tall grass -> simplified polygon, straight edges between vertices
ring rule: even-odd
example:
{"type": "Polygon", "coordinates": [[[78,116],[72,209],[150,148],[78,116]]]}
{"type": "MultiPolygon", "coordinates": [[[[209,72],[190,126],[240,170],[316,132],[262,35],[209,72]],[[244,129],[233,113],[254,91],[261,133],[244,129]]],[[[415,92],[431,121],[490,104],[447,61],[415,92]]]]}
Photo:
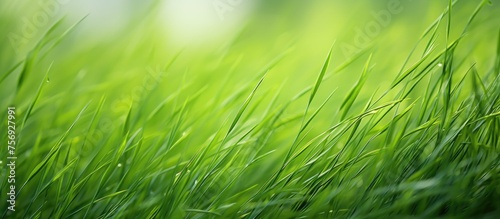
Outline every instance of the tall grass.
{"type": "MultiPolygon", "coordinates": [[[[475,42],[466,35],[479,24],[473,20],[487,4],[483,0],[463,26],[454,25],[451,0],[447,8],[425,31],[404,63],[393,63],[402,69],[394,74],[386,74],[386,69],[377,67],[374,58],[383,55],[368,48],[342,63],[331,53],[337,49],[335,43],[316,64],[316,79],[303,88],[286,87],[285,82],[267,81],[275,73],[274,66],[288,65],[287,54],[293,53],[293,49],[287,50],[264,65],[251,79],[238,81],[229,74],[204,75],[199,68],[191,66],[182,52],[162,60],[165,65],[149,84],[130,83],[134,78],[114,78],[95,86],[96,75],[117,68],[114,72],[126,71],[131,60],[141,62],[157,58],[125,55],[109,65],[98,58],[89,61],[97,63],[88,69],[75,70],[79,57],[94,53],[85,50],[69,52],[70,58],[58,57],[58,47],[81,21],[66,28],[61,20],[56,22],[25,57],[2,68],[0,83],[4,86],[12,82],[15,92],[1,96],[18,107],[21,118],[17,154],[19,158],[17,169],[18,191],[16,212],[4,211],[1,218],[308,218],[456,217],[463,218],[477,217],[494,218],[500,216],[500,82],[500,37],[486,40],[496,43],[496,53],[490,54],[491,60],[476,60],[490,66],[481,69],[464,54],[462,44],[475,46],[475,42]],[[325,84],[340,74],[354,74],[357,79],[350,90],[341,92],[325,84]],[[373,91],[365,87],[372,78],[395,74],[390,85],[373,91]],[[451,28],[462,28],[458,37],[453,37],[451,28]],[[125,107],[114,103],[129,94],[133,97],[123,99],[125,107]],[[64,70],[76,72],[67,77],[58,72],[64,70]],[[42,79],[36,75],[41,68],[47,73],[42,79]],[[210,87],[210,83],[222,86],[210,87]]],[[[242,70],[237,65],[246,61],[244,57],[220,70],[232,73],[242,70]]],[[[0,183],[2,194],[8,187],[3,179],[0,183]]],[[[3,212],[7,205],[3,200],[0,206],[3,212]]],[[[104,56],[115,53],[102,50],[104,56]]],[[[135,52],[144,52],[139,45],[135,52]]],[[[2,133],[2,143],[8,138],[2,133]]]]}

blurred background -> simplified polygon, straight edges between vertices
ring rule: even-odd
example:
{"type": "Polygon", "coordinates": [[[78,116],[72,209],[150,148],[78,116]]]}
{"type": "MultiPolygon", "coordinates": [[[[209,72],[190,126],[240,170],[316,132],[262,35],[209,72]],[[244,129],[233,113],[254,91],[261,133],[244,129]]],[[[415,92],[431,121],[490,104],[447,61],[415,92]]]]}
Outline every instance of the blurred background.
{"type": "MultiPolygon", "coordinates": [[[[273,60],[284,55],[287,65],[277,65],[269,76],[271,84],[281,84],[284,80],[289,88],[299,87],[314,80],[329,49],[333,45],[333,66],[339,65],[364,49],[373,54],[378,74],[369,76],[378,83],[367,83],[368,90],[373,90],[390,82],[380,78],[392,78],[402,66],[401,65],[424,31],[446,8],[448,1],[381,0],[375,1],[364,0],[351,2],[336,0],[291,1],[231,0],[175,0],[153,1],[109,0],[105,1],[91,0],[47,0],[21,1],[7,0],[0,3],[1,45],[1,70],[6,71],[25,58],[56,22],[62,18],[62,24],[54,28],[49,37],[56,38],[81,20],[82,21],[42,58],[38,58],[36,68],[28,74],[32,79],[28,83],[38,84],[49,64],[54,63],[52,79],[56,82],[67,81],[76,77],[86,77],[80,81],[83,87],[104,87],[112,80],[131,86],[144,75],[147,67],[164,66],[167,61],[182,50],[182,54],[172,69],[172,75],[191,75],[185,72],[196,72],[194,83],[204,84],[204,77],[229,78],[235,84],[244,83],[254,77],[273,60]]],[[[473,59],[481,60],[493,52],[499,19],[497,15],[500,11],[496,0],[479,15],[467,37],[478,43],[471,46],[464,45],[461,49],[473,59]]],[[[480,1],[459,1],[454,9],[451,35],[455,38],[460,35],[470,15],[480,1]]],[[[352,65],[343,73],[328,81],[327,85],[341,90],[350,88],[360,73],[364,59],[357,65],[352,65]]],[[[441,34],[438,38],[437,47],[444,48],[445,38],[441,34]]],[[[1,87],[3,97],[9,97],[9,85],[1,87]]],[[[27,86],[19,92],[33,93],[36,86],[27,86]]],[[[211,84],[216,89],[224,80],[217,80],[211,84]]],[[[477,63],[479,69],[489,64],[477,63]]],[[[58,89],[63,89],[67,84],[58,84],[58,89]]],[[[16,81],[16,76],[10,76],[7,80],[16,81]]],[[[2,98],[2,102],[8,102],[10,98],[2,98]]],[[[446,25],[440,25],[443,31],[446,25]]]]}
{"type": "MultiPolygon", "coordinates": [[[[335,95],[326,116],[330,116],[359,77],[368,55],[373,54],[374,71],[370,74],[360,99],[361,103],[383,88],[387,88],[424,32],[446,9],[448,1],[383,0],[379,1],[301,0],[280,1],[242,0],[172,0],[156,1],[106,0],[49,0],[21,1],[8,0],[0,2],[1,46],[0,71],[5,72],[14,69],[0,88],[2,105],[13,103],[26,106],[31,99],[18,97],[32,97],[49,68],[50,83],[45,89],[45,95],[58,103],[48,107],[46,111],[67,109],[69,119],[86,103],[106,95],[109,99],[109,117],[123,119],[131,105],[136,104],[139,95],[145,94],[142,83],[154,75],[162,74],[164,66],[179,55],[160,81],[160,88],[154,92],[148,105],[152,109],[167,95],[183,89],[184,99],[203,89],[202,99],[221,105],[223,100],[216,100],[217,96],[225,96],[250,83],[264,71],[271,69],[263,86],[265,91],[281,91],[281,100],[287,100],[314,82],[331,47],[333,47],[331,69],[335,69],[359,54],[363,55],[342,71],[335,74],[324,83],[326,90],[318,94],[323,98],[336,88],[341,95],[335,95]],[[17,85],[22,68],[12,68],[26,59],[30,60],[22,86],[17,85]],[[37,44],[44,45],[34,53],[37,44]]],[[[492,1],[476,19],[466,37],[471,43],[458,48],[468,64],[479,61],[476,66],[480,72],[493,62],[488,57],[494,53],[500,10],[496,1],[492,1]]],[[[454,5],[451,38],[457,38],[480,1],[460,1],[454,5]]],[[[437,35],[436,51],[443,50],[446,41],[445,35],[437,35]]],[[[420,43],[409,63],[420,58],[425,45],[420,43]]],[[[443,33],[446,27],[444,20],[438,33],[443,33]]],[[[56,119],[63,121],[65,117],[47,117],[47,120],[56,119]]],[[[302,109],[304,102],[299,102],[295,109],[302,109]]],[[[221,118],[215,118],[213,123],[220,123],[221,118]]],[[[209,105],[197,105],[202,110],[209,105]]],[[[333,121],[326,119],[325,127],[333,121]]]]}
{"type": "MultiPolygon", "coordinates": [[[[350,115],[360,112],[369,99],[390,90],[381,102],[394,100],[400,89],[389,89],[396,76],[422,58],[430,36],[422,37],[423,33],[436,21],[440,19],[430,57],[443,51],[449,43],[458,38],[464,37],[454,52],[453,80],[460,81],[474,63],[479,76],[488,84],[492,82],[492,70],[500,26],[500,0],[491,0],[476,16],[466,33],[462,32],[482,0],[458,1],[454,4],[448,39],[447,32],[448,15],[440,17],[446,10],[449,0],[418,1],[406,0],[366,0],[352,1],[330,0],[143,0],[1,0],[0,6],[0,112],[10,105],[16,106],[22,116],[35,102],[31,117],[22,128],[22,141],[17,150],[20,157],[41,160],[88,103],[89,109],[64,140],[66,145],[85,146],[84,151],[68,148],[68,154],[81,153],[83,159],[78,168],[84,168],[100,145],[110,151],[120,145],[128,131],[143,130],[145,145],[153,145],[161,141],[179,139],[179,143],[162,165],[167,168],[194,154],[234,118],[251,91],[263,74],[268,72],[242,119],[245,124],[238,124],[238,131],[245,131],[262,120],[270,110],[279,109],[279,104],[290,104],[282,116],[285,127],[277,126],[274,135],[262,152],[279,150],[266,158],[272,161],[263,167],[255,166],[255,174],[249,176],[270,174],[293,141],[296,131],[300,128],[308,93],[295,101],[290,100],[315,83],[330,50],[332,55],[326,78],[311,105],[310,115],[332,92],[336,91],[304,135],[303,143],[339,122],[339,107],[361,75],[368,58],[372,57],[366,82],[349,111],[350,115]],[[95,123],[93,113],[101,110],[95,123]],[[173,119],[181,121],[180,129],[173,119]],[[89,138],[91,143],[81,143],[89,138]],[[181,141],[188,135],[188,141],[181,141]]],[[[398,109],[402,109],[421,97],[432,80],[437,80],[443,65],[437,64],[420,71],[428,74],[398,109]]],[[[37,163],[24,159],[20,165],[19,178],[25,179],[37,163]]],[[[372,148],[384,145],[383,139],[375,139],[372,148]]],[[[466,83],[463,90],[470,91],[471,83],[466,83]]],[[[35,191],[36,184],[32,184],[26,191],[35,191]]]]}
{"type": "MultiPolygon", "coordinates": [[[[293,47],[293,54],[300,54],[301,59],[306,58],[312,60],[323,59],[330,46],[335,42],[334,58],[340,62],[362,49],[375,44],[378,51],[382,51],[386,54],[412,47],[421,34],[446,8],[448,1],[429,1],[389,0],[373,1],[365,0],[350,2],[335,0],[322,0],[306,1],[292,0],[285,3],[279,1],[241,0],[175,0],[153,1],[110,0],[104,1],[54,0],[18,1],[9,0],[1,2],[2,42],[2,54],[17,54],[12,59],[21,59],[57,20],[64,17],[66,28],[84,18],[62,47],[66,50],[85,49],[90,45],[113,43],[117,45],[123,45],[122,51],[140,44],[148,44],[159,52],[172,52],[183,49],[190,55],[214,54],[230,47],[232,51],[243,53],[242,46],[252,47],[244,52],[246,63],[265,61],[279,53],[293,47]]],[[[455,9],[457,28],[451,29],[456,37],[461,30],[469,15],[480,1],[459,1],[455,9]]],[[[474,28],[486,29],[488,33],[495,34],[496,22],[483,22],[497,19],[498,5],[492,4],[485,13],[481,13],[477,23],[485,23],[474,28]]],[[[304,59],[301,64],[313,63],[304,59]]],[[[400,61],[396,54],[394,62],[400,61]]],[[[5,64],[9,62],[9,58],[3,60],[5,64]]],[[[488,37],[480,35],[468,37],[488,37]]]]}
{"type": "MultiPolygon", "coordinates": [[[[24,106],[30,101],[29,97],[33,96],[49,67],[50,84],[45,88],[46,95],[56,100],[62,96],[78,98],[63,99],[48,108],[75,107],[66,111],[72,115],[87,102],[105,95],[109,98],[109,116],[124,118],[129,107],[136,103],[143,91],[136,91],[149,76],[162,74],[164,66],[178,56],[174,63],[166,72],[167,77],[160,79],[160,89],[153,93],[148,107],[154,108],[165,95],[183,89],[184,99],[203,89],[202,98],[221,104],[216,98],[230,94],[237,88],[246,86],[262,73],[271,69],[263,86],[265,91],[281,90],[281,100],[287,100],[315,81],[329,50],[333,47],[331,69],[335,69],[360,54],[347,68],[335,74],[324,83],[326,90],[318,94],[323,98],[336,88],[341,95],[334,95],[330,108],[335,108],[358,78],[369,54],[373,54],[373,72],[369,76],[360,98],[361,103],[383,88],[387,88],[424,32],[446,9],[448,1],[366,0],[349,2],[337,0],[290,1],[232,0],[172,0],[156,1],[106,0],[49,0],[21,1],[7,0],[0,3],[1,43],[0,66],[2,72],[14,71],[7,77],[0,89],[2,95],[1,104],[15,103],[24,106]],[[12,68],[27,58],[31,60],[23,78],[29,78],[18,87],[21,68],[12,68]],[[44,45],[35,51],[37,44],[44,45]]],[[[471,43],[462,45],[458,48],[466,63],[478,62],[476,66],[480,72],[492,64],[489,54],[494,54],[500,9],[496,1],[492,1],[477,17],[469,32],[465,36],[471,43]]],[[[460,1],[454,5],[450,38],[455,39],[461,34],[471,14],[481,1],[460,1]]],[[[408,63],[419,59],[426,45],[420,43],[408,63]]],[[[445,35],[437,35],[436,51],[441,51],[446,43],[445,35]]],[[[446,28],[444,20],[437,31],[442,34],[446,28]]],[[[296,109],[301,109],[304,103],[299,103],[296,109]]],[[[330,117],[334,110],[325,111],[330,117]]],[[[325,127],[333,121],[325,120],[325,127]]],[[[202,110],[209,105],[198,105],[202,110]]]]}

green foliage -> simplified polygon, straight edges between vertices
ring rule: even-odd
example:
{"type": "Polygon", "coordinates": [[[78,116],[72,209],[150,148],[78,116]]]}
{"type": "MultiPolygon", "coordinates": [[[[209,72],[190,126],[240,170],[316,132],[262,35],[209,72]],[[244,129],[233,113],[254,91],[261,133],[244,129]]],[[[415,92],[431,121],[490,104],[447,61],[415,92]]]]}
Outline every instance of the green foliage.
{"type": "MultiPolygon", "coordinates": [[[[163,51],[164,42],[155,38],[156,24],[139,25],[137,33],[130,32],[114,42],[72,41],[79,38],[74,34],[86,18],[67,25],[64,19],[57,20],[20,60],[4,59],[0,69],[2,116],[10,105],[17,106],[18,128],[16,184],[18,189],[16,212],[5,211],[8,203],[1,201],[2,218],[334,218],[392,218],[407,217],[496,218],[500,215],[500,34],[497,20],[480,20],[483,10],[499,11],[482,0],[473,12],[459,3],[448,1],[442,13],[423,33],[404,60],[385,55],[383,42],[364,48],[351,57],[336,57],[337,45],[317,51],[321,58],[306,58],[299,49],[287,44],[259,59],[252,57],[252,47],[260,43],[257,36],[241,36],[226,45],[215,55],[197,51],[163,51]],[[468,14],[468,17],[456,18],[454,13],[468,14]],[[481,40],[491,45],[482,48],[481,40]]],[[[9,186],[4,179],[7,168],[2,165],[0,186],[3,198],[9,186]]],[[[6,129],[2,125],[1,142],[7,142],[6,129]]],[[[3,42],[2,57],[11,52],[3,42]]],[[[396,54],[407,52],[407,48],[401,48],[396,54]]],[[[1,147],[2,157],[7,147],[1,147]]]]}

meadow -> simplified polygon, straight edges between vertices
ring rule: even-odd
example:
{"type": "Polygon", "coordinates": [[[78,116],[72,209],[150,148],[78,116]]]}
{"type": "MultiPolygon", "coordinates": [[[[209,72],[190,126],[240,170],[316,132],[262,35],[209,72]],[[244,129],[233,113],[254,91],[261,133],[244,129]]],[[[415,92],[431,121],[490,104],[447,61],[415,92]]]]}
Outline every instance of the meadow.
{"type": "Polygon", "coordinates": [[[214,1],[212,10],[215,26],[205,32],[192,32],[165,28],[165,16],[160,1],[150,1],[134,8],[122,26],[85,13],[81,15],[68,9],[74,2],[53,0],[34,4],[29,1],[0,1],[0,117],[2,121],[0,128],[0,218],[500,218],[500,23],[499,1],[427,1],[393,0],[350,3],[339,1],[284,2],[276,1],[258,2],[243,13],[244,1],[214,1]]]}

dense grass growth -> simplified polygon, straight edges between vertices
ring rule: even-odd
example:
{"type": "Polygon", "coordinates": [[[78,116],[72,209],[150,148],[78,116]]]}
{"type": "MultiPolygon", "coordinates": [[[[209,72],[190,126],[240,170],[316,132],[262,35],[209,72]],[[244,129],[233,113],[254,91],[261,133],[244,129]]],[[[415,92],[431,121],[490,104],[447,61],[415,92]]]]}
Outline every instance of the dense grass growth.
{"type": "MultiPolygon", "coordinates": [[[[71,23],[62,18],[44,30],[43,36],[29,40],[30,49],[15,57],[7,42],[2,43],[0,77],[2,131],[0,137],[2,144],[7,141],[7,107],[16,106],[17,144],[16,188],[17,192],[16,212],[7,211],[7,148],[1,147],[1,218],[394,218],[407,217],[500,218],[500,24],[487,14],[499,11],[484,1],[463,3],[450,1],[427,26],[415,41],[399,40],[412,45],[384,54],[385,42],[373,43],[345,58],[339,57],[342,41],[322,46],[312,61],[301,46],[287,41],[256,58],[252,47],[260,43],[258,36],[249,35],[262,21],[248,24],[240,36],[211,53],[170,48],[161,39],[153,15],[130,25],[136,28],[113,41],[78,41],[79,27],[86,19],[71,23]]],[[[2,27],[8,33],[8,19],[1,18],[2,27]]]]}

